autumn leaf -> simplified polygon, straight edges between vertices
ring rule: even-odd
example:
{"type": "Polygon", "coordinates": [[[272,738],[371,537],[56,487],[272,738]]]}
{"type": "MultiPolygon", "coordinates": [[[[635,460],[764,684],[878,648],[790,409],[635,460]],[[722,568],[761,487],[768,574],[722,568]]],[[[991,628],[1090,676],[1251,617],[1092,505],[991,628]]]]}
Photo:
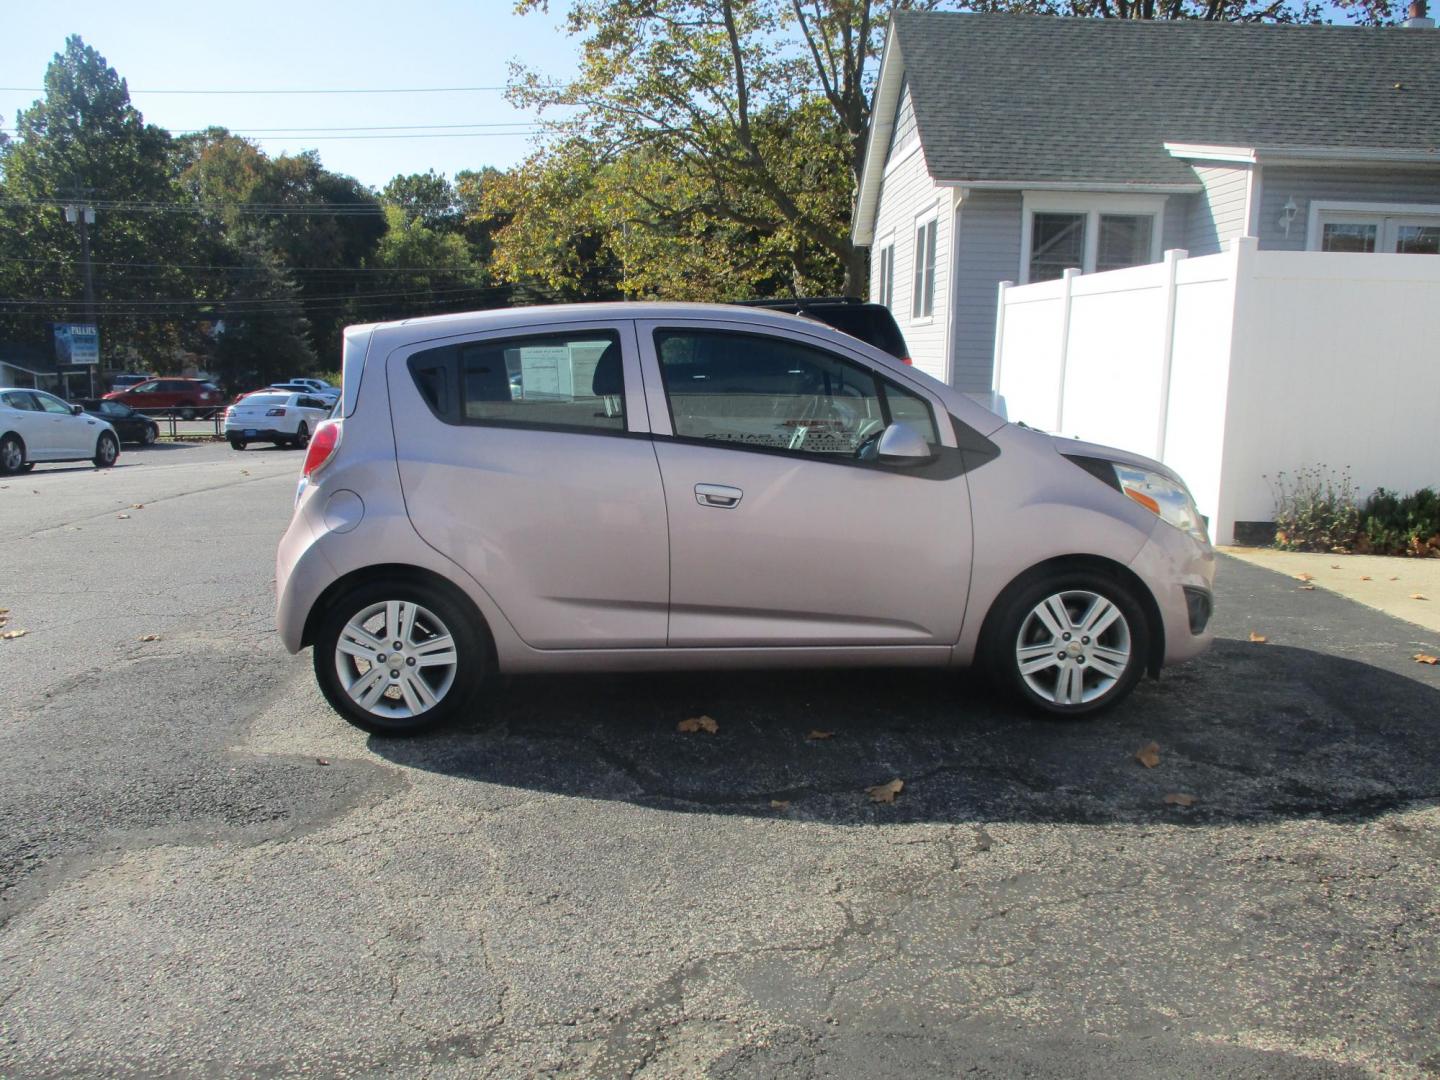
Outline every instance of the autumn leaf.
{"type": "Polygon", "coordinates": [[[1250,642],[1255,643],[1266,643],[1269,639],[1264,635],[1258,634],[1257,632],[1251,631],[1249,637],[1250,642]]]}
{"type": "Polygon", "coordinates": [[[26,635],[28,631],[24,629],[7,630],[0,634],[0,639],[7,640],[16,639],[26,635]]]}
{"type": "Polygon", "coordinates": [[[1362,581],[1370,581],[1372,580],[1371,576],[1366,575],[1362,575],[1360,579],[1362,581]]]}
{"type": "Polygon", "coordinates": [[[1415,594],[1411,594],[1410,598],[1416,600],[1425,601],[1429,599],[1423,594],[1417,593],[1415,594]]]}
{"type": "Polygon", "coordinates": [[[1312,584],[1305,584],[1297,587],[1297,591],[1315,591],[1317,587],[1312,584]]]}
{"type": "Polygon", "coordinates": [[[316,764],[320,766],[326,766],[330,765],[330,761],[326,758],[322,757],[316,757],[316,764]]]}
{"type": "Polygon", "coordinates": [[[872,802],[888,804],[893,803],[897,794],[903,789],[904,783],[903,779],[896,778],[887,783],[868,787],[864,790],[870,797],[872,802]]]}
{"type": "Polygon", "coordinates": [[[1337,570],[1341,569],[1340,564],[1330,564],[1330,568],[1333,570],[1337,570]]]}
{"type": "Polygon", "coordinates": [[[1392,576],[1387,580],[1394,581],[1398,581],[1400,577],[1396,576],[1392,576]]]}
{"type": "Polygon", "coordinates": [[[1313,580],[1313,575],[1303,572],[1294,576],[1302,582],[1308,582],[1313,580]]]}
{"type": "Polygon", "coordinates": [[[684,733],[694,733],[702,731],[714,735],[718,730],[718,723],[708,715],[703,715],[699,717],[690,718],[680,721],[677,725],[677,731],[684,733]]]}
{"type": "Polygon", "coordinates": [[[1164,796],[1164,804],[1182,807],[1191,807],[1195,802],[1195,798],[1189,794],[1179,793],[1170,793],[1164,796]]]}
{"type": "Polygon", "coordinates": [[[1440,664],[1440,659],[1434,655],[1423,653],[1418,653],[1413,656],[1415,662],[1432,666],[1440,664]]]}
{"type": "Polygon", "coordinates": [[[770,805],[771,809],[781,811],[788,809],[791,804],[789,800],[771,800],[770,805]]]}
{"type": "Polygon", "coordinates": [[[129,519],[130,515],[126,513],[119,513],[117,516],[118,519],[129,519]]]}
{"type": "Polygon", "coordinates": [[[142,642],[152,642],[160,640],[160,635],[156,634],[147,634],[142,636],[138,639],[142,642]]]}
{"type": "Polygon", "coordinates": [[[834,732],[815,729],[811,729],[805,739],[815,741],[833,738],[834,732]]]}
{"type": "Polygon", "coordinates": [[[1147,768],[1154,768],[1160,763],[1159,748],[1158,743],[1150,742],[1134,753],[1134,759],[1147,768]]]}

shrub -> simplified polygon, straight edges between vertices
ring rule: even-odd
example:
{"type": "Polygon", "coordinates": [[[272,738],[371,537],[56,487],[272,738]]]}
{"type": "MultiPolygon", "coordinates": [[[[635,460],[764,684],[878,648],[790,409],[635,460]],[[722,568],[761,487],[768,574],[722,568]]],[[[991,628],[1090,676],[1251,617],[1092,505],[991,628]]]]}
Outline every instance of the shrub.
{"type": "Polygon", "coordinates": [[[1440,494],[1427,487],[1403,496],[1382,488],[1375,491],[1366,502],[1361,513],[1363,528],[1362,549],[1371,553],[1419,556],[1440,556],[1440,494]]]}
{"type": "Polygon", "coordinates": [[[1348,468],[1336,470],[1323,465],[1302,468],[1293,473],[1280,472],[1271,486],[1275,496],[1275,544],[1282,549],[1296,551],[1341,552],[1354,549],[1360,530],[1360,515],[1348,468]]]}

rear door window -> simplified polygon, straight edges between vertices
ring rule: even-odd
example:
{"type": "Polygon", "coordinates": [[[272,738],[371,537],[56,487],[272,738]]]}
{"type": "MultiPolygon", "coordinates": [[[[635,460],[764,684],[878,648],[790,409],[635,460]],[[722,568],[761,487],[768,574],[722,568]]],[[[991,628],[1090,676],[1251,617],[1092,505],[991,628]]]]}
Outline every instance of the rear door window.
{"type": "Polygon", "coordinates": [[[407,360],[413,381],[433,412],[446,423],[522,427],[587,432],[624,432],[625,426],[623,363],[619,336],[611,331],[582,331],[573,333],[539,335],[461,343],[418,352],[407,360]]]}

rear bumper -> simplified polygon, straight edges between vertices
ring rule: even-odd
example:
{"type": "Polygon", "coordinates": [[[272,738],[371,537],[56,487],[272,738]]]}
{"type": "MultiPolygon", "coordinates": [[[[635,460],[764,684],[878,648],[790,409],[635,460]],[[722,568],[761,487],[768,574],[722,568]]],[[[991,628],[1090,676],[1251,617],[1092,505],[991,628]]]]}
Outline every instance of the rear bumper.
{"type": "Polygon", "coordinates": [[[263,442],[288,441],[295,438],[295,431],[283,431],[272,428],[253,428],[238,424],[234,425],[227,423],[224,430],[225,436],[229,438],[263,442]]]}

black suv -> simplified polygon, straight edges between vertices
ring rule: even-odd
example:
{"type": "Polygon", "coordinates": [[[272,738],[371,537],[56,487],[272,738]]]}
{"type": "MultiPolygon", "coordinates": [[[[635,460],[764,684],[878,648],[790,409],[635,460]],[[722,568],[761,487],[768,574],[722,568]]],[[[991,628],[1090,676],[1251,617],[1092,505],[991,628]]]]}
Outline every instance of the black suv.
{"type": "Polygon", "coordinates": [[[820,321],[886,352],[907,364],[911,363],[909,351],[902,334],[889,309],[881,305],[847,297],[801,298],[741,301],[741,305],[796,314],[820,321]]]}

